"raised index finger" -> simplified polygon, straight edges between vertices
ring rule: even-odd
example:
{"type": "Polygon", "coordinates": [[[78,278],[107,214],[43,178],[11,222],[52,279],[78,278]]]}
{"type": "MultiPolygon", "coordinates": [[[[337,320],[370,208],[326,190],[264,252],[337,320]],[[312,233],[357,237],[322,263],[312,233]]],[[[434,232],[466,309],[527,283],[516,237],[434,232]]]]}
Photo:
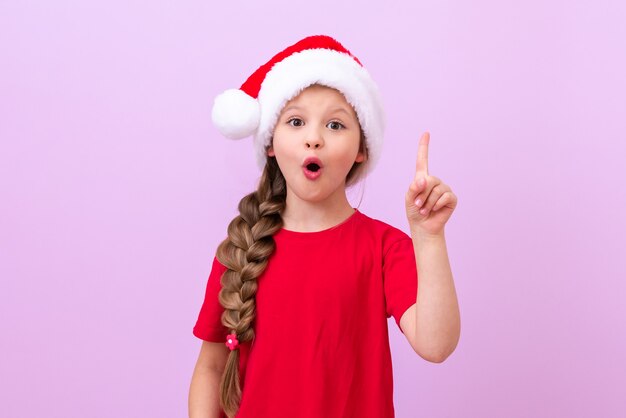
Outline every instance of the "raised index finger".
{"type": "Polygon", "coordinates": [[[421,172],[428,175],[428,151],[429,139],[430,137],[429,132],[425,132],[420,139],[418,150],[418,155],[416,165],[416,172],[421,172]]]}

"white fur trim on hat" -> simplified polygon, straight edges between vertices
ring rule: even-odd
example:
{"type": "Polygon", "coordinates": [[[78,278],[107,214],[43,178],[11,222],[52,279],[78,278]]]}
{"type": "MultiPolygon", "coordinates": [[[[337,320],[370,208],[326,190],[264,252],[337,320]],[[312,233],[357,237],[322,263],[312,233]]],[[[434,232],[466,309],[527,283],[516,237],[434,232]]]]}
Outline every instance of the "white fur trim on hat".
{"type": "Polygon", "coordinates": [[[254,136],[255,157],[260,170],[264,167],[267,156],[265,148],[269,145],[277,119],[286,103],[308,86],[316,83],[337,89],[344,95],[348,103],[353,106],[365,135],[369,152],[369,172],[375,167],[381,155],[385,125],[385,117],[382,102],[378,88],[367,71],[348,54],[329,49],[321,48],[299,51],[276,63],[266,75],[262,83],[258,96],[260,107],[260,119],[258,129],[254,136]]]}

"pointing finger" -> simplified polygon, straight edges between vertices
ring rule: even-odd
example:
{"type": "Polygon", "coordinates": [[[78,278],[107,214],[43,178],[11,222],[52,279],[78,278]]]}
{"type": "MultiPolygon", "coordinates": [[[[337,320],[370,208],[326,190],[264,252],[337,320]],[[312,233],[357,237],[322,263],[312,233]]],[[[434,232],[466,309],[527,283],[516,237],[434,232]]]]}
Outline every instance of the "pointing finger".
{"type": "Polygon", "coordinates": [[[429,132],[425,132],[420,139],[418,149],[418,153],[416,165],[416,175],[419,173],[428,174],[428,152],[429,140],[430,136],[429,132]]]}

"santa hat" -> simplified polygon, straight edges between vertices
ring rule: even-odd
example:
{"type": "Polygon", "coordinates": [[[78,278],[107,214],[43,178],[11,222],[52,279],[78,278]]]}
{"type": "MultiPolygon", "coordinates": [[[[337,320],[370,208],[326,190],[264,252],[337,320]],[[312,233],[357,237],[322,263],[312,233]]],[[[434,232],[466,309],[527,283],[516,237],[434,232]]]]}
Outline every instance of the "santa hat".
{"type": "Polygon", "coordinates": [[[275,125],[284,105],[307,87],[315,83],[338,89],[354,109],[365,136],[369,154],[369,172],[375,167],[381,154],[385,121],[384,111],[378,88],[360,61],[335,39],[325,35],[313,35],[305,38],[281,51],[260,67],[237,89],[233,88],[223,92],[215,98],[212,111],[212,122],[226,138],[237,140],[254,134],[255,157],[259,168],[263,170],[267,157],[266,148],[270,143],[275,125]]]}

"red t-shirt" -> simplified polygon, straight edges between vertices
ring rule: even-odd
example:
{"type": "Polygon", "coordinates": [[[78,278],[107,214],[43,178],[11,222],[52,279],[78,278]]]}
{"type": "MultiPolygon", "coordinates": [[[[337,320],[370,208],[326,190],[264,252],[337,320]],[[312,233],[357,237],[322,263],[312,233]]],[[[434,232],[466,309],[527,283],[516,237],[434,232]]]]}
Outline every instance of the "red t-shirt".
{"type": "MultiPolygon", "coordinates": [[[[412,240],[408,234],[383,222],[369,217],[356,209],[351,216],[336,226],[317,232],[299,232],[281,229],[274,236],[276,247],[263,274],[258,279],[254,340],[240,345],[240,380],[242,387],[242,399],[236,418],[315,418],[353,417],[394,418],[392,367],[387,318],[393,316],[398,327],[402,314],[417,301],[417,270],[412,240]]],[[[194,335],[202,340],[225,343],[228,329],[221,324],[222,308],[218,299],[221,275],[227,269],[214,258],[203,304],[193,331],[194,335]]]]}

